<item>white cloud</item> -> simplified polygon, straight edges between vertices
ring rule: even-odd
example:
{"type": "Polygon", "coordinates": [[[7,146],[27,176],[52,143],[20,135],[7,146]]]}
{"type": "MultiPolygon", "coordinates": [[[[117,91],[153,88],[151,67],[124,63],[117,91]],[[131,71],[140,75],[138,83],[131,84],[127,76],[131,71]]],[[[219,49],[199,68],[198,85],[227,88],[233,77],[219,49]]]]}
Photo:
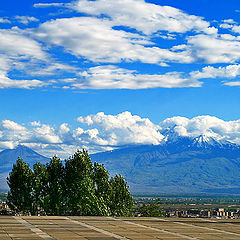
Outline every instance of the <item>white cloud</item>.
{"type": "Polygon", "coordinates": [[[200,34],[190,37],[188,37],[188,47],[190,48],[195,59],[199,61],[203,61],[211,64],[218,63],[231,63],[235,62],[240,59],[240,52],[239,50],[240,46],[240,42],[235,40],[229,40],[218,37],[200,34]]]}
{"type": "Polygon", "coordinates": [[[230,30],[230,31],[234,33],[238,33],[239,35],[240,31],[240,25],[236,24],[238,23],[236,22],[232,19],[226,19],[228,20],[223,20],[223,23],[221,24],[220,25],[221,28],[230,30]]]}
{"type": "Polygon", "coordinates": [[[115,66],[110,65],[108,66],[103,66],[93,67],[86,71],[79,73],[81,77],[80,79],[75,79],[71,85],[71,87],[78,89],[134,89],[155,88],[160,87],[167,88],[190,87],[200,87],[201,83],[196,80],[192,80],[188,78],[184,78],[180,73],[175,72],[171,72],[164,74],[154,74],[150,75],[146,74],[140,74],[135,71],[119,68],[115,66]]]}
{"type": "Polygon", "coordinates": [[[29,125],[34,126],[41,126],[41,122],[39,121],[34,121],[29,123],[31,124],[29,125]]]}
{"type": "Polygon", "coordinates": [[[2,145],[14,146],[18,145],[18,143],[22,141],[26,141],[28,139],[29,133],[28,129],[20,124],[10,120],[3,120],[0,124],[1,135],[0,138],[0,142],[2,142],[1,146],[2,145]]]}
{"type": "Polygon", "coordinates": [[[222,21],[225,23],[235,24],[236,22],[232,19],[226,19],[222,21]]]}
{"type": "Polygon", "coordinates": [[[31,22],[36,22],[40,20],[34,17],[28,16],[15,16],[15,19],[19,21],[20,23],[28,25],[26,24],[29,24],[31,22]]]}
{"type": "Polygon", "coordinates": [[[190,73],[191,77],[196,79],[209,78],[234,78],[240,75],[240,66],[239,64],[235,64],[233,65],[229,65],[225,67],[221,67],[215,68],[211,66],[204,67],[201,71],[195,71],[190,73]]]}
{"type": "Polygon", "coordinates": [[[59,74],[63,72],[69,72],[73,73],[77,68],[66,64],[58,63],[47,54],[43,49],[42,45],[38,42],[29,37],[29,33],[18,28],[14,28],[10,29],[0,29],[0,89],[7,88],[23,88],[28,89],[37,88],[45,86],[50,85],[50,82],[37,80],[38,79],[23,79],[27,76],[40,76],[55,75],[59,74]],[[19,74],[18,79],[20,80],[12,79],[9,76],[11,71],[16,70],[15,74],[19,74]]]}
{"type": "Polygon", "coordinates": [[[221,26],[219,27],[226,29],[232,29],[233,25],[228,23],[224,23],[219,25],[221,26]]]}
{"type": "Polygon", "coordinates": [[[159,131],[159,127],[153,124],[150,120],[146,118],[142,118],[136,115],[133,115],[129,112],[124,112],[120,114],[116,115],[106,115],[102,112],[95,115],[90,115],[86,117],[79,117],[78,120],[79,122],[87,124],[94,127],[94,132],[90,133],[93,135],[93,139],[95,138],[102,139],[104,144],[112,145],[139,144],[159,144],[163,138],[159,131]]]}
{"type": "Polygon", "coordinates": [[[4,18],[0,17],[0,23],[11,23],[10,20],[9,20],[6,18],[4,18]]]}
{"type": "Polygon", "coordinates": [[[166,61],[175,62],[181,62],[188,63],[193,61],[193,60],[188,51],[173,51],[166,49],[162,49],[155,46],[144,36],[123,31],[112,29],[111,21],[104,19],[81,17],[77,17],[71,18],[58,19],[46,22],[40,25],[38,32],[34,33],[36,37],[50,44],[61,46],[68,52],[78,57],[86,58],[94,62],[108,62],[115,63],[125,61],[140,61],[146,63],[150,63],[161,64],[166,61]],[[150,46],[143,46],[143,44],[147,44],[150,46]]]}
{"type": "Polygon", "coordinates": [[[176,8],[168,6],[162,6],[145,2],[144,0],[114,0],[116,1],[108,0],[99,0],[93,1],[83,0],[79,0],[72,3],[65,5],[77,11],[95,16],[104,15],[110,17],[111,21],[114,26],[127,26],[131,28],[134,28],[146,34],[151,34],[160,31],[164,31],[182,33],[193,30],[199,32],[211,33],[215,33],[218,31],[214,28],[209,28],[210,24],[201,17],[196,16],[187,14],[180,10],[176,8]]]}
{"type": "Polygon", "coordinates": [[[0,53],[3,53],[11,56],[18,57],[31,57],[42,60],[46,59],[46,55],[42,50],[42,48],[40,44],[32,39],[27,37],[20,33],[19,33],[18,29],[12,29],[8,30],[0,29],[0,43],[1,41],[0,48],[0,53]]]}
{"type": "Polygon", "coordinates": [[[56,134],[56,132],[54,128],[48,125],[44,124],[40,124],[39,122],[35,122],[31,123],[31,127],[29,128],[10,120],[3,120],[0,125],[1,134],[0,138],[0,142],[11,144],[14,146],[24,143],[31,143],[48,144],[52,144],[61,143],[60,137],[56,134]]]}
{"type": "Polygon", "coordinates": [[[10,120],[5,120],[0,123],[0,148],[14,148],[19,144],[23,144],[51,158],[55,153],[64,158],[74,153],[78,149],[87,148],[91,153],[100,151],[111,150],[123,146],[131,144],[152,144],[157,145],[165,142],[166,138],[178,136],[192,137],[193,138],[203,135],[207,137],[212,137],[218,140],[227,140],[235,143],[240,144],[240,120],[232,121],[225,121],[213,116],[198,116],[191,119],[184,117],[175,117],[169,118],[157,124],[152,123],[148,118],[143,118],[137,115],[133,115],[129,112],[125,112],[115,115],[109,115],[99,112],[100,113],[77,118],[78,122],[85,128],[79,126],[73,130],[67,123],[61,124],[58,128],[35,121],[27,125],[28,127],[10,120]]]}
{"type": "Polygon", "coordinates": [[[32,138],[35,139],[35,142],[47,143],[51,144],[62,143],[61,139],[60,138],[55,131],[56,130],[52,127],[48,125],[44,124],[43,124],[39,127],[33,128],[32,133],[32,138]]]}
{"type": "Polygon", "coordinates": [[[1,125],[3,129],[11,130],[16,131],[26,131],[27,129],[21,125],[12,121],[8,120],[3,120],[2,123],[2,125],[1,125]]]}
{"type": "Polygon", "coordinates": [[[159,124],[163,131],[168,129],[176,133],[180,136],[197,137],[201,135],[204,135],[208,137],[213,137],[219,140],[228,140],[240,144],[240,120],[234,121],[224,121],[218,118],[211,116],[200,116],[190,119],[181,117],[177,117],[169,118],[165,120],[159,124]]]}
{"type": "Polygon", "coordinates": [[[225,82],[224,85],[231,86],[233,86],[240,87],[240,81],[233,81],[231,82],[225,82]]]}
{"type": "Polygon", "coordinates": [[[41,87],[48,85],[49,83],[34,79],[29,80],[25,79],[21,79],[17,80],[16,79],[12,79],[8,76],[10,71],[15,70],[24,71],[31,67],[29,66],[37,65],[41,62],[48,61],[46,52],[42,51],[42,47],[39,43],[32,39],[24,35],[23,31],[17,28],[10,29],[0,29],[0,82],[0,89],[7,88],[22,88],[29,89],[41,87]]]}
{"type": "Polygon", "coordinates": [[[36,64],[31,67],[33,68],[30,68],[26,69],[26,71],[29,75],[36,76],[45,76],[61,74],[64,72],[68,72],[73,73],[77,72],[78,68],[67,64],[58,63],[50,62],[46,62],[40,67],[36,64]]]}
{"type": "Polygon", "coordinates": [[[57,7],[64,6],[64,3],[37,3],[33,5],[35,8],[44,8],[53,7],[57,7]]]}
{"type": "Polygon", "coordinates": [[[38,80],[13,80],[7,77],[6,72],[0,70],[0,89],[13,88],[17,88],[28,89],[37,88],[49,85],[49,83],[38,80]]]}

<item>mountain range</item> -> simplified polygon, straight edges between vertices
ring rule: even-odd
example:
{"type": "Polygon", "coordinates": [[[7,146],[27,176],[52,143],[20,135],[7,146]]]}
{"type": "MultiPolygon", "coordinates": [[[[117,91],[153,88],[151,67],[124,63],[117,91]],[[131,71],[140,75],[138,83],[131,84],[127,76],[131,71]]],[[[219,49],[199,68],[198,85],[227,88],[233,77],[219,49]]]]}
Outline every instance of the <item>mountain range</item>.
{"type": "MultiPolygon", "coordinates": [[[[93,154],[90,155],[93,162],[103,163],[110,173],[110,175],[121,174],[125,177],[133,193],[146,194],[203,194],[240,194],[240,146],[230,142],[217,139],[203,135],[196,137],[183,137],[172,135],[168,135],[160,145],[137,145],[125,146],[115,150],[93,154]]],[[[46,163],[49,159],[39,154],[27,147],[21,145],[14,149],[10,149],[0,152],[0,189],[6,189],[6,176],[11,169],[13,164],[19,156],[31,166],[38,161],[46,163]]]]}
{"type": "Polygon", "coordinates": [[[196,194],[200,193],[215,194],[221,193],[226,194],[240,194],[240,146],[230,142],[217,140],[212,137],[202,135],[194,138],[188,137],[170,137],[160,145],[128,146],[122,149],[107,152],[99,153],[91,155],[92,160],[99,162],[104,164],[111,174],[119,173],[125,176],[129,184],[132,191],[136,193],[150,193],[173,194],[196,194]]]}

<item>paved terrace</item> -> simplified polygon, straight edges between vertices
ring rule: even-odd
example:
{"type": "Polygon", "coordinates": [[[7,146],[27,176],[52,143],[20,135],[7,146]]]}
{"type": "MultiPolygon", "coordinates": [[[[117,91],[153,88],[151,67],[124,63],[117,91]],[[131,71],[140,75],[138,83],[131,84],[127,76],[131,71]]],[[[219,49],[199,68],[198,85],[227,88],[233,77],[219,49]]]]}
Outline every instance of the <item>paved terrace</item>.
{"type": "Polygon", "coordinates": [[[22,239],[26,240],[33,239],[44,239],[51,240],[55,239],[68,240],[72,239],[91,240],[107,240],[122,239],[143,240],[164,239],[169,240],[185,239],[220,240],[240,239],[240,220],[220,220],[171,218],[122,218],[100,217],[42,217],[34,217],[36,216],[27,217],[0,216],[0,240],[5,239],[22,239]]]}

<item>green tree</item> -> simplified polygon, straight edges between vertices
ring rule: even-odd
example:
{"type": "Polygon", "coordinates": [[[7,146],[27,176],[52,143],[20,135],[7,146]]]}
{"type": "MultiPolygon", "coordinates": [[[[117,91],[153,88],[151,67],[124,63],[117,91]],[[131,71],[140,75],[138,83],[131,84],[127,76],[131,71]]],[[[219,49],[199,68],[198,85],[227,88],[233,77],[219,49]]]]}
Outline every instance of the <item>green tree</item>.
{"type": "Polygon", "coordinates": [[[19,211],[35,214],[42,212],[48,215],[71,215],[116,216],[132,216],[133,199],[129,191],[127,184],[121,175],[117,175],[109,180],[109,173],[102,164],[92,162],[86,150],[78,151],[65,162],[65,167],[59,158],[55,156],[45,165],[38,163],[34,164],[33,171],[29,168],[29,165],[25,163],[19,158],[14,166],[8,178],[8,182],[10,189],[8,196],[8,202],[12,209],[16,209],[19,211]]]}
{"type": "Polygon", "coordinates": [[[96,194],[98,198],[102,197],[108,204],[109,201],[110,186],[109,179],[109,173],[105,168],[103,164],[100,164],[96,162],[94,163],[93,174],[94,183],[95,183],[96,194]]]}
{"type": "Polygon", "coordinates": [[[7,200],[8,204],[12,210],[16,210],[17,212],[28,213],[32,212],[32,207],[33,200],[32,196],[33,184],[33,173],[29,166],[30,165],[26,163],[21,159],[19,158],[13,166],[12,170],[9,174],[9,177],[7,177],[7,182],[9,186],[10,189],[8,193],[7,200]]]}
{"type": "Polygon", "coordinates": [[[48,207],[45,206],[47,205],[46,198],[48,192],[47,189],[48,191],[47,185],[48,187],[48,176],[46,166],[38,162],[37,163],[33,165],[33,199],[34,205],[33,203],[34,208],[33,210],[34,214],[38,215],[40,212],[45,211],[43,210],[48,207]]]}
{"type": "Polygon", "coordinates": [[[75,154],[66,161],[65,166],[65,177],[66,187],[67,205],[69,210],[69,214],[74,215],[107,215],[107,206],[102,198],[97,198],[94,181],[94,176],[93,165],[87,151],[83,150],[82,152],[78,150],[75,154]]]}
{"type": "Polygon", "coordinates": [[[126,182],[124,178],[120,175],[116,175],[115,177],[110,179],[110,203],[111,215],[116,216],[132,216],[133,212],[132,212],[134,201],[129,190],[126,182]]]}
{"type": "Polygon", "coordinates": [[[64,177],[65,173],[63,164],[62,162],[58,157],[54,156],[50,161],[50,162],[46,164],[46,177],[47,181],[46,182],[43,190],[45,194],[44,199],[44,208],[47,214],[50,215],[60,215],[64,214],[65,208],[65,203],[64,190],[65,186],[64,177]]]}
{"type": "Polygon", "coordinates": [[[100,164],[96,162],[94,163],[93,172],[93,177],[95,188],[95,193],[97,198],[100,203],[102,210],[103,215],[109,216],[111,214],[110,205],[110,188],[109,177],[109,173],[105,168],[103,164],[100,164]]]}
{"type": "Polygon", "coordinates": [[[140,216],[145,217],[160,217],[164,216],[164,215],[161,209],[159,209],[159,205],[157,204],[144,204],[137,209],[136,210],[140,216]]]}

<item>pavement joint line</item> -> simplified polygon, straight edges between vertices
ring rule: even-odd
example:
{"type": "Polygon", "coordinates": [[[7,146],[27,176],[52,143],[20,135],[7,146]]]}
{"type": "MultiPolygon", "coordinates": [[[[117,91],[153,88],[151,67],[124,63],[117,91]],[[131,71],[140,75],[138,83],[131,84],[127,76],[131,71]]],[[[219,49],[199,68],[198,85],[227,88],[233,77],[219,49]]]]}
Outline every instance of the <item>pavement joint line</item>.
{"type": "MultiPolygon", "coordinates": [[[[215,223],[220,223],[217,221],[209,219],[199,218],[197,218],[203,221],[215,223]]],[[[236,226],[236,225],[230,222],[229,223],[225,222],[223,223],[226,224],[236,226]]],[[[221,221],[221,223],[222,223],[222,222],[221,221]]]]}
{"type": "Polygon", "coordinates": [[[47,240],[51,240],[56,239],[50,236],[46,233],[41,230],[35,226],[31,224],[25,220],[20,217],[16,216],[13,216],[13,218],[17,220],[17,221],[21,223],[27,227],[33,232],[42,238],[47,240]]]}
{"type": "Polygon", "coordinates": [[[240,237],[240,234],[238,234],[236,233],[223,230],[212,228],[200,226],[195,225],[181,222],[172,221],[164,219],[158,218],[154,218],[154,219],[163,221],[168,222],[174,223],[177,224],[189,226],[202,229],[216,231],[222,233],[224,233],[237,236],[240,237]]]}
{"type": "MultiPolygon", "coordinates": [[[[220,223],[217,221],[209,219],[199,218],[200,219],[203,221],[215,223],[220,223]]],[[[236,225],[230,222],[229,223],[225,222],[223,224],[234,226],[236,227],[236,225]]],[[[235,234],[237,234],[236,232],[235,234]]],[[[222,223],[222,222],[221,221],[221,223],[222,223]]]]}
{"type": "Polygon", "coordinates": [[[95,227],[91,225],[78,221],[71,219],[67,217],[65,217],[65,219],[72,222],[73,223],[78,224],[84,227],[87,227],[88,228],[104,234],[115,238],[117,239],[126,240],[130,240],[130,239],[116,234],[102,229],[97,227],[95,227]]]}
{"type": "Polygon", "coordinates": [[[10,239],[13,239],[6,230],[1,227],[1,228],[6,234],[10,239]]]}
{"type": "Polygon", "coordinates": [[[116,220],[114,221],[119,221],[130,224],[144,228],[156,231],[158,232],[170,234],[176,236],[187,239],[192,240],[199,240],[198,238],[190,237],[186,235],[181,234],[172,232],[165,230],[160,229],[147,226],[142,224],[136,223],[130,221],[118,219],[112,218],[114,217],[106,217],[109,219],[116,220]]]}

